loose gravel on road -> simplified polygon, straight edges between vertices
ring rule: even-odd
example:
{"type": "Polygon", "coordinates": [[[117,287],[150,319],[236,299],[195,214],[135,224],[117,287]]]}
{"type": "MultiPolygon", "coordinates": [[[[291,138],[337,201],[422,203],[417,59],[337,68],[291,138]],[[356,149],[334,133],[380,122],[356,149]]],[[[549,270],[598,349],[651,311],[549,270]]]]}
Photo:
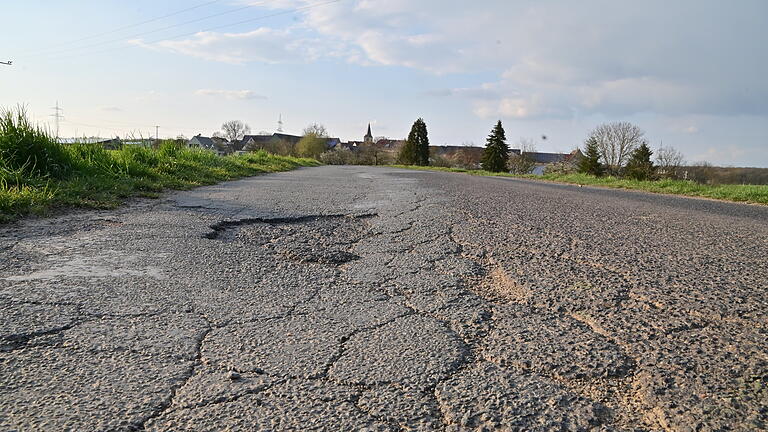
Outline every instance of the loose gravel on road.
{"type": "Polygon", "coordinates": [[[148,431],[290,430],[365,431],[682,431],[765,430],[768,426],[768,207],[506,179],[380,168],[328,166],[267,175],[135,202],[116,210],[72,213],[48,219],[29,219],[0,227],[0,431],[148,431]]]}

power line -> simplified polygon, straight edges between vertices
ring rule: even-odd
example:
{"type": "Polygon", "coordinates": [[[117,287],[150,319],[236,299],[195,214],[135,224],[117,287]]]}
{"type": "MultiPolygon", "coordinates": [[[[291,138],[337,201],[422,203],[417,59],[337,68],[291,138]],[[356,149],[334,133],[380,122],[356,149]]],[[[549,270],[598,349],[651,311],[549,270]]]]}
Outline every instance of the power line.
{"type": "MultiPolygon", "coordinates": [[[[201,32],[206,32],[239,25],[271,18],[323,6],[344,1],[342,0],[332,0],[325,2],[317,3],[305,6],[282,11],[240,21],[195,31],[174,36],[157,39],[146,43],[151,44],[163,41],[176,39],[187,36],[194,35],[201,32]]],[[[88,55],[92,55],[107,52],[113,52],[117,47],[113,48],[91,52],[81,53],[69,56],[56,57],[49,59],[54,60],[66,59],[88,55]]],[[[131,38],[137,36],[132,36],[127,39],[119,39],[123,42],[128,42],[131,38]]],[[[153,33],[157,31],[143,33],[146,34],[153,33]]],[[[251,4],[249,7],[256,6],[251,4]]]]}
{"type": "MultiPolygon", "coordinates": [[[[139,123],[110,120],[98,119],[91,119],[95,122],[99,123],[98,125],[90,123],[85,123],[74,120],[66,120],[66,123],[77,124],[90,127],[104,127],[127,128],[150,128],[156,126],[151,122],[147,122],[139,123]]],[[[181,129],[187,129],[191,130],[197,128],[190,128],[183,126],[164,124],[164,128],[181,129]]]]}
{"type": "MultiPolygon", "coordinates": [[[[114,132],[123,132],[137,130],[148,129],[152,127],[160,127],[158,126],[151,126],[150,123],[124,123],[101,120],[96,119],[100,124],[87,123],[69,120],[64,121],[65,124],[81,126],[93,129],[102,129],[114,132]]],[[[202,128],[198,126],[194,127],[173,126],[165,125],[164,127],[167,129],[189,132],[200,132],[202,128]]],[[[156,136],[158,131],[156,130],[156,136]]]]}
{"type": "Polygon", "coordinates": [[[344,1],[342,0],[333,0],[325,2],[317,3],[305,6],[287,10],[240,21],[193,32],[179,35],[168,38],[164,38],[149,42],[147,43],[154,43],[165,40],[169,40],[192,35],[202,32],[206,32],[220,29],[261,20],[292,13],[317,7],[323,6],[344,1]]]}
{"type": "MultiPolygon", "coordinates": [[[[209,15],[203,17],[188,21],[159,28],[105,41],[97,42],[92,44],[59,50],[54,54],[58,54],[86,49],[110,44],[118,42],[123,42],[128,41],[134,38],[156,33],[170,29],[194,23],[229,14],[267,3],[265,0],[264,2],[255,3],[218,13],[209,15]]],[[[21,57],[23,58],[38,57],[53,53],[38,53],[31,55],[21,57]]]]}
{"type": "Polygon", "coordinates": [[[80,42],[119,32],[128,29],[137,27],[187,12],[196,9],[216,3],[220,2],[222,0],[213,0],[187,8],[161,16],[121,27],[105,32],[96,34],[57,44],[44,48],[36,50],[33,50],[33,53],[37,53],[41,51],[48,51],[63,46],[69,45],[80,42]]]}

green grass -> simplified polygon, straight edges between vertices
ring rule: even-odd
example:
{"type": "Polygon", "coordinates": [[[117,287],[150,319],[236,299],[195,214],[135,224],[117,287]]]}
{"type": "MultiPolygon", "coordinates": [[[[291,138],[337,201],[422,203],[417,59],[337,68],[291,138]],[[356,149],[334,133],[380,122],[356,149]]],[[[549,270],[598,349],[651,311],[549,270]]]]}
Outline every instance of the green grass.
{"type": "Polygon", "coordinates": [[[58,209],[70,207],[111,208],[118,206],[127,198],[136,196],[157,197],[162,190],[173,189],[180,190],[258,174],[291,170],[298,167],[320,165],[316,160],[271,155],[265,152],[258,152],[241,155],[221,157],[204,150],[182,148],[171,142],[164,143],[157,149],[127,146],[120,150],[106,150],[99,145],[87,144],[60,145],[44,130],[29,123],[23,109],[0,110],[0,222],[6,222],[27,214],[46,215],[58,209]]]}
{"type": "Polygon", "coordinates": [[[692,181],[674,180],[641,181],[611,177],[596,177],[584,174],[546,174],[542,176],[528,175],[517,175],[505,173],[496,173],[480,170],[470,170],[455,168],[412,166],[394,165],[396,167],[409,169],[464,173],[471,175],[511,177],[565,183],[624,189],[666,194],[708,198],[729,201],[761,204],[768,205],[768,185],[704,185],[692,181]]]}

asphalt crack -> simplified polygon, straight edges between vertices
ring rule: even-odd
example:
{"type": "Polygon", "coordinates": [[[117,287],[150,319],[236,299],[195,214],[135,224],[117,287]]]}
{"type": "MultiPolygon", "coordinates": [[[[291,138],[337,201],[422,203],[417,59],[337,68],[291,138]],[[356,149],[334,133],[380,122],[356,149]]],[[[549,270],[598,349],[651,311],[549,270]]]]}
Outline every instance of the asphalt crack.
{"type": "Polygon", "coordinates": [[[162,416],[171,410],[175,398],[178,391],[183,388],[194,375],[197,368],[202,365],[202,349],[206,339],[210,333],[215,329],[210,320],[202,313],[198,316],[208,323],[208,326],[196,340],[194,358],[190,360],[190,364],[185,372],[179,380],[177,385],[171,387],[167,398],[149,415],[139,421],[132,424],[131,431],[142,431],[146,430],[146,425],[153,420],[162,416]]]}

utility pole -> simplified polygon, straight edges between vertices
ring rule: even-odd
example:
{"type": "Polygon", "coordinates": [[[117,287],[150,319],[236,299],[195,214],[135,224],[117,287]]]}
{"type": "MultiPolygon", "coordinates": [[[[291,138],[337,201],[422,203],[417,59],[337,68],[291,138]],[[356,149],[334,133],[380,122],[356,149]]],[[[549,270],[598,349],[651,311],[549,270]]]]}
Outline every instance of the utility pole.
{"type": "Polygon", "coordinates": [[[156,140],[160,141],[159,140],[159,126],[157,125],[155,126],[156,130],[156,140]]]}
{"type": "Polygon", "coordinates": [[[10,61],[4,62],[0,61],[0,64],[11,66],[12,65],[12,61],[8,60],[10,61]]]}
{"type": "Polygon", "coordinates": [[[63,112],[63,108],[59,107],[58,101],[57,100],[56,105],[57,106],[50,108],[54,110],[54,114],[53,114],[49,116],[54,117],[55,121],[56,136],[57,142],[59,137],[60,120],[63,120],[64,116],[60,113],[63,112]]]}
{"type": "Polygon", "coordinates": [[[280,114],[279,116],[277,132],[282,133],[283,131],[283,126],[282,115],[280,114]]]}

